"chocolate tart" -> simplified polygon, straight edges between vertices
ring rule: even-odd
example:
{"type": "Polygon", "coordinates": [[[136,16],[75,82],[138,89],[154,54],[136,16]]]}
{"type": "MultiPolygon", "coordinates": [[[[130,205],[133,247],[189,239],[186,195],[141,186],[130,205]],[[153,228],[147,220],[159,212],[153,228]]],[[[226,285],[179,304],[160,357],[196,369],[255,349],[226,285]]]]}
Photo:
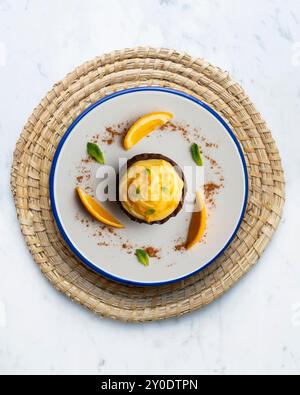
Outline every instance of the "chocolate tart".
{"type": "Polygon", "coordinates": [[[141,154],[134,157],[127,162],[127,171],[136,163],[141,161],[154,160],[162,160],[167,162],[172,165],[176,172],[180,177],[182,179],[183,183],[182,197],[177,207],[170,215],[163,219],[158,221],[148,222],[136,217],[127,211],[120,200],[119,193],[119,189],[120,175],[118,175],[117,180],[117,199],[120,206],[122,210],[129,218],[135,222],[143,224],[153,225],[157,224],[162,225],[168,221],[172,218],[177,216],[183,207],[187,189],[186,181],[183,173],[178,164],[171,159],[163,155],[159,154],[154,154],[152,153],[148,154],[144,153],[146,154],[141,154]]]}

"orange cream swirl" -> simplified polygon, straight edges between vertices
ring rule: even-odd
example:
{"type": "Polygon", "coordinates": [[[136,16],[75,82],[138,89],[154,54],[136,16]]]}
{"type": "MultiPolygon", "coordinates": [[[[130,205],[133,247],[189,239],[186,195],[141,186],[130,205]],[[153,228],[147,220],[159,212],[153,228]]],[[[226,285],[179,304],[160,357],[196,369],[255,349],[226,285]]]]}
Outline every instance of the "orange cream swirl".
{"type": "Polygon", "coordinates": [[[150,223],[163,220],[172,214],[178,207],[182,199],[184,187],[184,182],[175,169],[169,162],[159,159],[150,159],[137,162],[130,167],[120,181],[120,197],[121,203],[126,211],[133,216],[143,221],[150,223]]]}

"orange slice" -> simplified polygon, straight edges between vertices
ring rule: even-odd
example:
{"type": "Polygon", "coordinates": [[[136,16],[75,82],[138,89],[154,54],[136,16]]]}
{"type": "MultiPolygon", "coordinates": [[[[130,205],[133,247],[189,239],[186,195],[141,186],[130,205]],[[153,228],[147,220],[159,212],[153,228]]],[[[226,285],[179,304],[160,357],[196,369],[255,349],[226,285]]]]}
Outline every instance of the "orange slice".
{"type": "Polygon", "coordinates": [[[105,224],[113,227],[122,229],[124,226],[108,212],[93,198],[87,194],[79,187],[77,187],[76,190],[81,201],[84,206],[89,213],[96,219],[101,222],[105,224]]]}
{"type": "Polygon", "coordinates": [[[165,112],[156,112],[146,115],[141,118],[136,122],[134,124],[130,129],[127,134],[124,141],[124,148],[127,150],[131,149],[134,146],[141,140],[152,132],[159,127],[163,126],[173,118],[172,114],[165,112]]]}
{"type": "Polygon", "coordinates": [[[203,237],[206,229],[207,223],[207,213],[206,209],[205,204],[199,191],[196,194],[196,211],[193,213],[189,231],[186,247],[188,250],[192,249],[195,245],[199,243],[203,237]]]}

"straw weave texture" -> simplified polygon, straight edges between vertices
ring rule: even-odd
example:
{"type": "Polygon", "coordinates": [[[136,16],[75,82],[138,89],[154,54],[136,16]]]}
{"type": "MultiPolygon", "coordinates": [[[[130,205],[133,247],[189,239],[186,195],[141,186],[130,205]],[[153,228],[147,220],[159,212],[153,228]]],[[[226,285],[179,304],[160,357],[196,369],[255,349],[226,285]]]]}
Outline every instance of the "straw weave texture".
{"type": "Polygon", "coordinates": [[[187,55],[168,49],[137,48],[118,51],[99,57],[77,68],[63,80],[55,85],[34,111],[23,130],[15,150],[11,181],[19,221],[30,252],[43,273],[57,290],[99,315],[125,321],[140,322],[159,320],[180,316],[200,308],[214,301],[230,288],[258,261],[271,239],[279,224],[284,204],[285,192],[284,175],[278,150],[268,127],[240,85],[233,81],[228,74],[201,59],[194,59],[187,55]],[[221,258],[204,271],[187,280],[171,285],[152,288],[140,288],[121,285],[106,279],[88,270],[70,251],[62,239],[55,225],[50,206],[49,195],[49,176],[51,164],[58,143],[67,129],[82,112],[98,100],[114,92],[141,86],[155,86],[168,87],[188,93],[206,102],[220,114],[232,127],[243,148],[246,158],[250,180],[248,208],[243,223],[234,241],[221,258]]]}

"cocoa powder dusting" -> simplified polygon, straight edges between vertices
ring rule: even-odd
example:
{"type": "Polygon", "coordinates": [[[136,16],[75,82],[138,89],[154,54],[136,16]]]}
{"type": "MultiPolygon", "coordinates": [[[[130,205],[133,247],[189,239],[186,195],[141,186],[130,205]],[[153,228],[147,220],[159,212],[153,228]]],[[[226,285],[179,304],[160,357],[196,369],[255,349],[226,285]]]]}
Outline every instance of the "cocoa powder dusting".
{"type": "Polygon", "coordinates": [[[214,183],[211,182],[204,185],[204,189],[205,199],[207,203],[213,207],[215,207],[216,204],[215,199],[216,195],[218,194],[223,185],[218,185],[214,183]]]}
{"type": "Polygon", "coordinates": [[[149,256],[149,257],[154,258],[160,259],[160,255],[159,257],[160,250],[153,247],[148,247],[146,248],[145,249],[145,250],[149,256]]]}
{"type": "Polygon", "coordinates": [[[181,252],[186,250],[186,244],[184,243],[179,243],[181,244],[177,244],[175,247],[175,251],[177,252],[181,252]]]}
{"type": "Polygon", "coordinates": [[[126,251],[128,253],[126,254],[132,255],[133,253],[133,247],[130,243],[129,245],[129,241],[126,241],[128,242],[122,244],[122,249],[126,251]]]}
{"type": "Polygon", "coordinates": [[[128,128],[128,124],[126,124],[126,126],[123,124],[118,124],[120,125],[106,127],[105,131],[105,135],[102,140],[103,143],[105,143],[110,146],[116,142],[116,139],[123,138],[127,134],[128,128]]]}

